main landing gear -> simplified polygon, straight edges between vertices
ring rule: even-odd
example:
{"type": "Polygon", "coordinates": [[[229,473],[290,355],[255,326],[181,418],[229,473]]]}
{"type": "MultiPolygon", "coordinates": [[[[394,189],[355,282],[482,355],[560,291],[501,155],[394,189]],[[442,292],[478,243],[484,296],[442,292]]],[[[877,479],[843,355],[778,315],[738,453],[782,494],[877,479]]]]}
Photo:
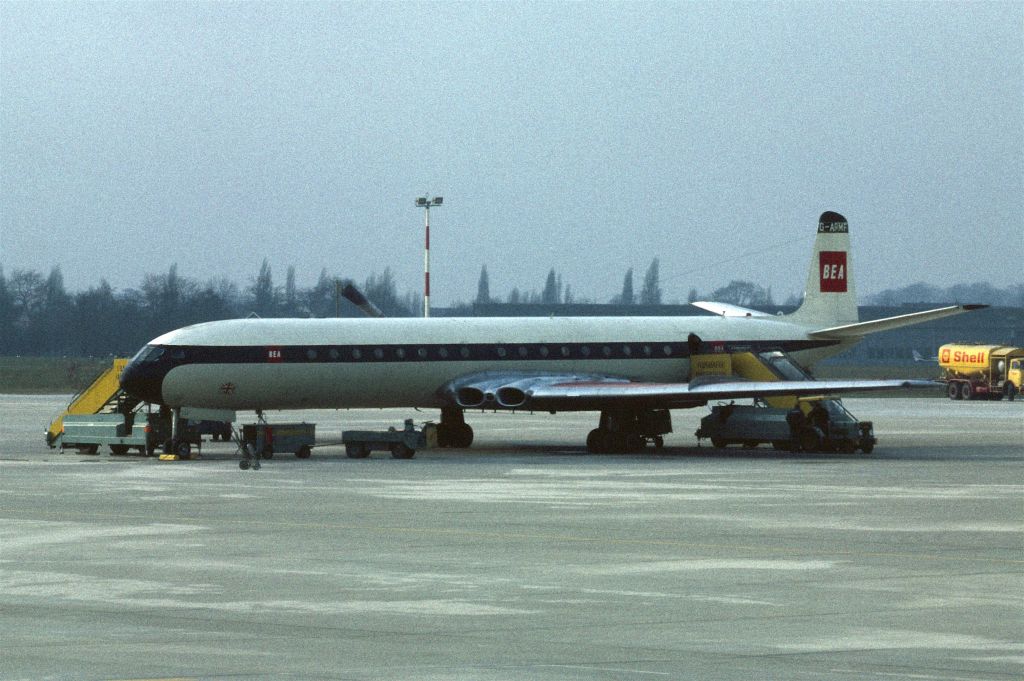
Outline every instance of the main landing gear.
{"type": "Polygon", "coordinates": [[[649,442],[653,443],[656,449],[661,449],[664,443],[662,434],[672,432],[670,412],[666,410],[641,410],[637,411],[601,411],[599,426],[590,432],[587,438],[587,450],[592,453],[631,452],[638,452],[643,450],[649,442]]]}
{"type": "Polygon", "coordinates": [[[447,407],[441,409],[441,421],[437,428],[438,447],[465,448],[471,446],[474,436],[472,428],[465,423],[463,410],[452,407],[447,407]]]}

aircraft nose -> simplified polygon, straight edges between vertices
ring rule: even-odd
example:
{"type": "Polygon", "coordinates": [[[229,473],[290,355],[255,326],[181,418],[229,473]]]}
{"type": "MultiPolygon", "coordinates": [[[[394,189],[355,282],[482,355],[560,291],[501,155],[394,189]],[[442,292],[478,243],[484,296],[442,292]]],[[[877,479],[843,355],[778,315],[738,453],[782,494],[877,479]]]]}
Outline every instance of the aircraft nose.
{"type": "Polygon", "coordinates": [[[123,370],[120,377],[120,386],[128,394],[143,401],[154,404],[162,404],[162,386],[163,378],[166,373],[166,368],[158,364],[132,361],[123,370]]]}

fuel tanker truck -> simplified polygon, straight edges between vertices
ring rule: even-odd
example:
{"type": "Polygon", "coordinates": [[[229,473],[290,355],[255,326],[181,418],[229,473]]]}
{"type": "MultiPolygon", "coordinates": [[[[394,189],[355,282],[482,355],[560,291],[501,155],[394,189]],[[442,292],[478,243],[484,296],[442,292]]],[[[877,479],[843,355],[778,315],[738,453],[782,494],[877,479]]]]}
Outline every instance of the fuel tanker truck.
{"type": "Polygon", "coordinates": [[[943,372],[943,379],[947,384],[947,394],[951,400],[999,400],[1005,397],[1011,401],[1020,393],[1024,371],[1024,349],[1004,346],[972,344],[947,344],[939,347],[938,362],[943,372]]]}

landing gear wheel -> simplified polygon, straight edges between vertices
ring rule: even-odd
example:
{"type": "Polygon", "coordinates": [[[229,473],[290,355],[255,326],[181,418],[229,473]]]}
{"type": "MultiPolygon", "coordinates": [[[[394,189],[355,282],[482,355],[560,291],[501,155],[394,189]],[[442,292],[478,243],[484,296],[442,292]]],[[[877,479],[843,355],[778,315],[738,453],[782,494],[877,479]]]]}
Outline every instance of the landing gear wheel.
{"type": "Polygon", "coordinates": [[[452,431],[450,437],[450,446],[457,448],[467,448],[471,446],[474,438],[474,433],[471,427],[464,423],[458,424],[452,427],[452,431]]]}
{"type": "Polygon", "coordinates": [[[303,459],[308,459],[311,455],[311,448],[307,445],[302,445],[295,453],[296,457],[303,459]]]}
{"type": "Polygon", "coordinates": [[[441,421],[437,426],[437,442],[439,447],[464,448],[470,447],[474,438],[473,430],[464,420],[464,414],[461,409],[453,407],[447,407],[441,409],[441,421]]]}

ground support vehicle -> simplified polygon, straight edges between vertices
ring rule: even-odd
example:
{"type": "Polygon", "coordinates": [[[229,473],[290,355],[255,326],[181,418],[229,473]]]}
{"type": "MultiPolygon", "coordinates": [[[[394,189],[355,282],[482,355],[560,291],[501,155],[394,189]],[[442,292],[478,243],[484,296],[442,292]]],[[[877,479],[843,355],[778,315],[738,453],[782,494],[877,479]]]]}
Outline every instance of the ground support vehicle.
{"type": "Polygon", "coordinates": [[[243,457],[239,464],[243,470],[251,467],[259,469],[259,460],[272,458],[276,452],[293,452],[297,458],[309,458],[315,442],[315,423],[279,423],[271,424],[261,421],[257,423],[241,425],[239,448],[243,457]]]}
{"type": "Polygon", "coordinates": [[[1000,400],[1006,398],[1012,401],[1020,394],[1024,377],[1024,348],[975,344],[947,344],[939,347],[938,362],[943,372],[942,379],[947,383],[947,395],[954,400],[1000,400]]]}
{"type": "Polygon", "coordinates": [[[760,405],[719,405],[712,408],[712,413],[703,418],[696,433],[698,439],[710,439],[713,447],[720,448],[735,444],[751,449],[763,443],[771,444],[774,448],[790,451],[819,452],[841,452],[852,453],[859,450],[867,454],[872,451],[877,441],[874,435],[872,422],[858,420],[836,399],[802,400],[800,404],[792,409],[777,408],[760,405]]]}
{"type": "Polygon", "coordinates": [[[350,458],[367,458],[371,451],[390,451],[393,458],[404,459],[409,459],[414,456],[416,449],[426,447],[427,439],[423,431],[416,430],[412,419],[406,419],[402,431],[392,427],[385,431],[343,431],[342,440],[346,447],[346,455],[350,458]]]}
{"type": "Polygon", "coordinates": [[[126,413],[72,414],[63,416],[62,429],[52,441],[51,446],[66,449],[76,449],[81,453],[97,455],[100,446],[109,446],[112,454],[124,455],[134,448],[141,454],[153,456],[169,432],[169,423],[157,412],[137,410],[126,413]]]}

